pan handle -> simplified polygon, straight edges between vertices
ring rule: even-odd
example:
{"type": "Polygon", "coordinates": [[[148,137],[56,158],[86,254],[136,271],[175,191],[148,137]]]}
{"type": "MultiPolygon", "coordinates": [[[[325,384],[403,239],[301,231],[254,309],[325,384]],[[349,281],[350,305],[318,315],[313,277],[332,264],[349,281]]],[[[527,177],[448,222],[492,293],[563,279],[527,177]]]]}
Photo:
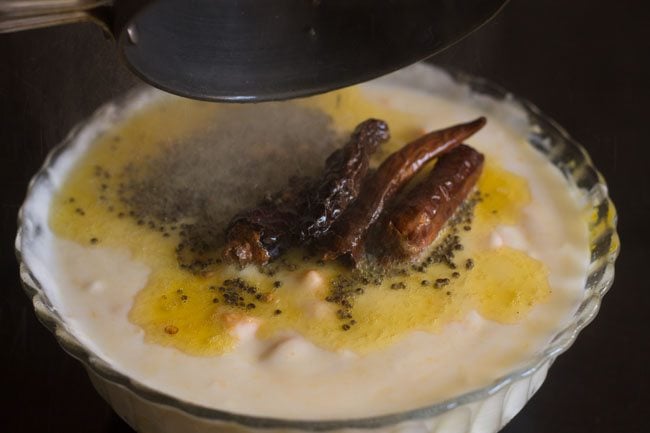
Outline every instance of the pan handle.
{"type": "Polygon", "coordinates": [[[104,30],[109,31],[108,27],[100,16],[100,12],[113,5],[114,0],[1,0],[0,5],[0,33],[7,33],[86,21],[92,21],[100,25],[104,30]]]}

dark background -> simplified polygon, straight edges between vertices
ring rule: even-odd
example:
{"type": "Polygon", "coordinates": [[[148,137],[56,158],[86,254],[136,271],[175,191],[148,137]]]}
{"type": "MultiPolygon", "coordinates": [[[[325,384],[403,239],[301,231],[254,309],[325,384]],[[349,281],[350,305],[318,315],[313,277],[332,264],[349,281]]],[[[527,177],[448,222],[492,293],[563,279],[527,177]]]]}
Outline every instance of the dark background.
{"type": "MultiPolygon", "coordinates": [[[[584,331],[572,348],[553,365],[548,380],[525,408],[503,431],[509,433],[649,432],[648,403],[650,358],[648,261],[650,248],[650,139],[646,131],[650,125],[650,67],[650,16],[644,12],[644,1],[546,0],[513,0],[495,20],[433,60],[488,78],[532,101],[563,126],[587,148],[607,180],[618,211],[622,251],[616,267],[616,281],[595,321],[584,331]]],[[[21,290],[13,250],[17,210],[24,197],[28,179],[37,171],[49,149],[64,137],[69,129],[109,98],[119,94],[136,82],[118,62],[111,43],[92,25],[81,25],[0,36],[0,203],[1,207],[0,282],[0,430],[4,432],[127,432],[131,431],[94,392],[80,365],[59,348],[54,338],[37,322],[30,302],[21,290]]]]}

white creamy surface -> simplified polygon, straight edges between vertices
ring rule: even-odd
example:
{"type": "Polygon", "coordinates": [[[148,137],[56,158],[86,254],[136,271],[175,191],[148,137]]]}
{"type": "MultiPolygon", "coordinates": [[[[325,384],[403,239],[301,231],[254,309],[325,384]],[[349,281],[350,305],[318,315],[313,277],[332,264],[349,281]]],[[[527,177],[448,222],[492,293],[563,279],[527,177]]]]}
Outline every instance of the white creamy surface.
{"type": "MultiPolygon", "coordinates": [[[[464,87],[453,84],[446,77],[430,74],[446,89],[445,98],[374,84],[366,87],[369,96],[388,99],[390,104],[413,115],[427,131],[484,115],[488,116],[488,125],[468,142],[507,169],[528,179],[533,201],[525,210],[521,227],[498,227],[491,240],[493,246],[506,245],[523,250],[546,264],[550,271],[549,282],[553,290],[548,301],[535,307],[529,315],[516,325],[502,325],[486,320],[473,312],[462,322],[449,325],[439,334],[414,332],[393,346],[361,356],[349,352],[335,353],[324,351],[298,336],[272,342],[257,341],[250,329],[238,329],[243,340],[233,352],[217,357],[194,357],[174,349],[145,343],[142,330],[127,319],[134,295],[145,285],[149,271],[146,266],[131,259],[130,252],[97,247],[89,248],[54,236],[48,230],[25,250],[26,260],[76,336],[117,370],[149,386],[188,401],[215,408],[248,414],[301,419],[327,419],[361,417],[402,411],[432,404],[485,385],[516,368],[544,348],[552,336],[568,321],[582,297],[589,258],[587,230],[578,193],[570,190],[561,174],[525,142],[526,123],[522,112],[512,104],[470,95],[464,87]]],[[[66,162],[56,166],[61,170],[54,175],[56,185],[72,164],[66,162]]],[[[39,206],[49,207],[49,198],[43,192],[39,206]]],[[[72,152],[70,162],[81,152],[72,152]]]]}

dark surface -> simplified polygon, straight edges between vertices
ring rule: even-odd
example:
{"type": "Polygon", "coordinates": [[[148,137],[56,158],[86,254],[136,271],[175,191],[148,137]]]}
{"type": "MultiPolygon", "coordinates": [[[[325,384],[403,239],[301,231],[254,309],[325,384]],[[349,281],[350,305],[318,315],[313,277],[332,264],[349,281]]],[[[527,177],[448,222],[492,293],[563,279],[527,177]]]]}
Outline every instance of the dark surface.
{"type": "MultiPolygon", "coordinates": [[[[591,0],[555,1],[514,0],[497,19],[435,60],[488,78],[533,101],[588,148],[596,164],[608,180],[612,196],[618,208],[622,251],[617,264],[617,278],[596,320],[581,335],[573,347],[558,359],[543,387],[519,415],[503,430],[508,433],[649,432],[650,422],[647,415],[650,359],[648,260],[650,256],[650,154],[646,129],[648,124],[650,32],[643,0],[608,2],[591,0]]],[[[13,248],[16,215],[29,178],[40,166],[47,152],[70,128],[108,98],[121,92],[134,82],[123,67],[107,67],[116,57],[110,45],[94,27],[85,26],[0,36],[0,175],[2,220],[0,246],[2,289],[0,304],[0,392],[0,432],[126,432],[131,431],[95,393],[79,364],[60,349],[53,337],[37,322],[30,303],[19,286],[13,248]]]]}
{"type": "Polygon", "coordinates": [[[119,38],[125,56],[138,75],[160,87],[181,95],[210,100],[255,100],[284,99],[326,91],[367,80],[392,71],[437,52],[475,28],[498,11],[506,0],[411,0],[407,1],[345,0],[277,0],[269,1],[249,0],[165,0],[153,2],[141,10],[133,22],[139,38],[136,44],[129,43],[124,31],[119,38]],[[381,31],[391,25],[396,28],[392,31],[381,31]]]}

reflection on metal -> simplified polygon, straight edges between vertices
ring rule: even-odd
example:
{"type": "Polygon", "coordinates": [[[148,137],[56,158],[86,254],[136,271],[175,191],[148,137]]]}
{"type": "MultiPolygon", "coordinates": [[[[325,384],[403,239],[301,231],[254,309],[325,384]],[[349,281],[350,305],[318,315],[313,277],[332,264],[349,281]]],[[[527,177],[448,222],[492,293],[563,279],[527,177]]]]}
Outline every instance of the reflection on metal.
{"type": "Polygon", "coordinates": [[[137,29],[134,24],[131,24],[127,29],[127,33],[129,41],[132,44],[137,44],[138,42],[138,36],[137,29]]]}

